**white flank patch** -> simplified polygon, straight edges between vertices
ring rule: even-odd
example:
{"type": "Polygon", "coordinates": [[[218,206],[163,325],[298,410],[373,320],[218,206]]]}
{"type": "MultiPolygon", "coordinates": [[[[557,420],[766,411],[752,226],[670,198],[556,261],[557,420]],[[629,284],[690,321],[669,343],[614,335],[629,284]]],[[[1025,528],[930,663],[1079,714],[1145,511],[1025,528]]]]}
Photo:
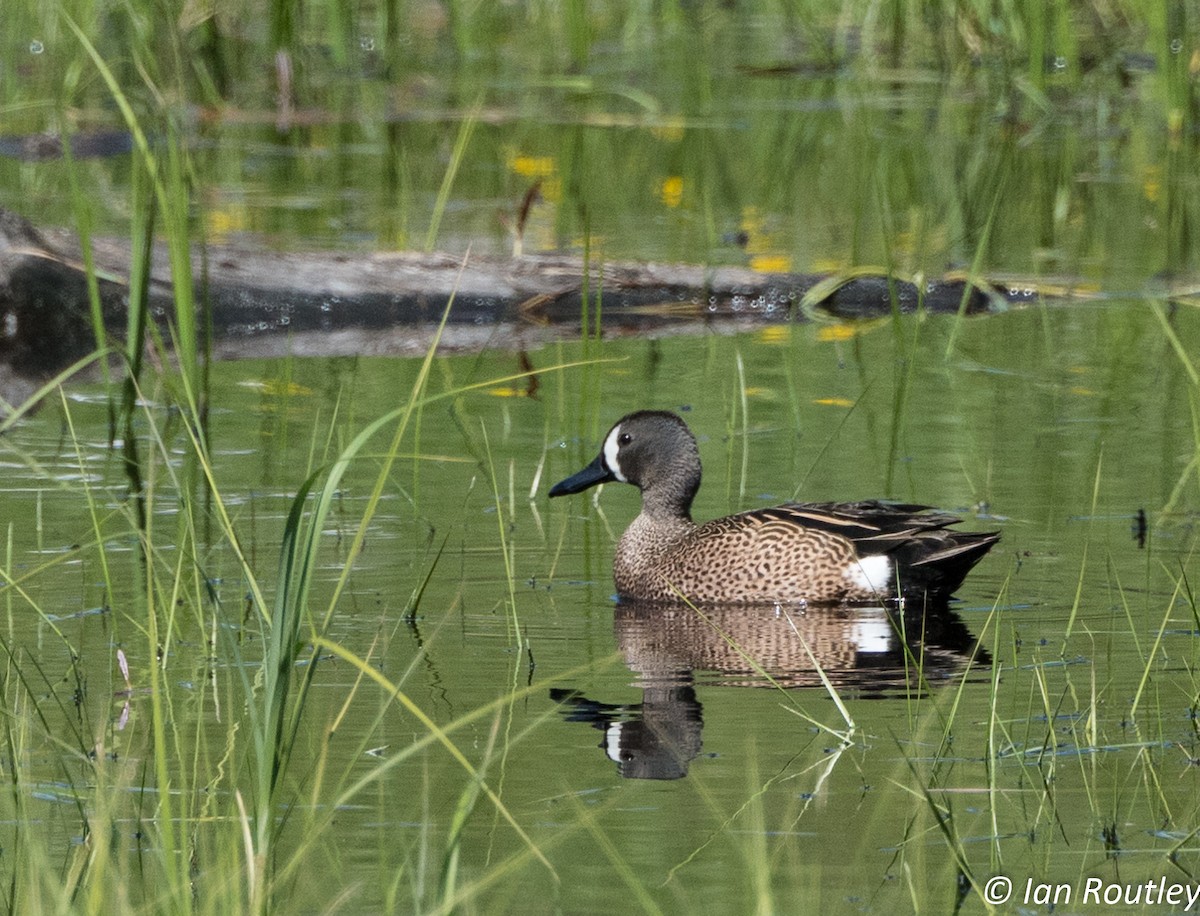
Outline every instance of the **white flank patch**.
{"type": "Polygon", "coordinates": [[[616,763],[622,763],[621,746],[621,741],[622,723],[613,723],[608,726],[605,735],[605,751],[607,756],[616,763]]]}
{"type": "Polygon", "coordinates": [[[627,483],[628,481],[621,471],[618,458],[619,448],[618,440],[620,429],[619,425],[610,432],[606,440],[603,448],[604,462],[606,466],[613,474],[618,481],[627,483]]]}
{"type": "Polygon", "coordinates": [[[888,557],[881,555],[874,555],[861,558],[857,563],[852,563],[847,569],[845,575],[856,587],[885,595],[890,594],[893,588],[893,571],[892,564],[888,557]]]}

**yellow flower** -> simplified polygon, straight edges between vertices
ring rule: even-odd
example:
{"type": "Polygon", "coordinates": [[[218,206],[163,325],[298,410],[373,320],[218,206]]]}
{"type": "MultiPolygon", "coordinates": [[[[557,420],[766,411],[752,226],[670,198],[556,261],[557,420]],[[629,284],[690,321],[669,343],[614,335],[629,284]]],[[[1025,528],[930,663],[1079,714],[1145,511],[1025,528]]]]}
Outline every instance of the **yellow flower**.
{"type": "Polygon", "coordinates": [[[846,323],[837,323],[839,324],[823,325],[817,330],[817,340],[824,342],[832,342],[848,340],[856,336],[860,329],[857,325],[846,323]]]}
{"type": "Polygon", "coordinates": [[[683,179],[679,176],[668,176],[662,180],[659,190],[659,196],[662,201],[667,207],[674,208],[678,207],[681,203],[683,191],[683,179]]]}
{"type": "Polygon", "coordinates": [[[770,344],[779,344],[788,342],[791,338],[792,325],[788,324],[781,324],[779,325],[770,325],[762,328],[757,332],[756,336],[759,343],[770,344]]]}
{"type": "Polygon", "coordinates": [[[789,272],[792,267],[792,260],[790,256],[781,252],[775,243],[772,232],[768,229],[767,220],[757,207],[749,206],[743,209],[740,227],[747,239],[746,250],[749,256],[749,265],[752,270],[764,273],[778,273],[789,272]]]}
{"type": "Polygon", "coordinates": [[[753,271],[764,273],[785,273],[791,271],[792,259],[786,255],[780,254],[759,254],[751,257],[748,264],[753,271]]]}
{"type": "Polygon", "coordinates": [[[550,156],[533,156],[518,154],[514,152],[509,154],[506,164],[510,171],[527,178],[548,178],[556,174],[557,168],[554,158],[550,156]]]}
{"type": "Polygon", "coordinates": [[[205,222],[210,242],[221,243],[227,240],[230,234],[245,230],[247,226],[246,213],[244,209],[217,208],[205,211],[205,222]]]}

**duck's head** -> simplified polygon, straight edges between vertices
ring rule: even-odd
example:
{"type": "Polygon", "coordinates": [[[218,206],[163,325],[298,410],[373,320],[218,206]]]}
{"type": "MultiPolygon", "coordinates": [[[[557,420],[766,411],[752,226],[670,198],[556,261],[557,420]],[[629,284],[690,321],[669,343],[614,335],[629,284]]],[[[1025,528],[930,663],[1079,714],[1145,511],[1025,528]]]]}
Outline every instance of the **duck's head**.
{"type": "Polygon", "coordinates": [[[624,416],[609,431],[599,454],[587,467],[558,483],[549,492],[550,497],[574,494],[601,483],[616,481],[633,484],[642,491],[645,511],[667,511],[675,515],[687,515],[701,481],[701,465],[696,440],[682,419],[674,413],[662,411],[641,411],[624,416]]]}

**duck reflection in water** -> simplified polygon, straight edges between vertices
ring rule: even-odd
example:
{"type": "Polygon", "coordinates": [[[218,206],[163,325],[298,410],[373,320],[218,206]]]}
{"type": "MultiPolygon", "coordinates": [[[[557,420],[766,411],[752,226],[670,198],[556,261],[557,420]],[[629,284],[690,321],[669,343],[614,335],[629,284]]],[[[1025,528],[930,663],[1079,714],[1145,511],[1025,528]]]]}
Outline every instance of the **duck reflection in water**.
{"type": "Polygon", "coordinates": [[[615,609],[614,626],[616,642],[643,693],[641,704],[608,704],[567,688],[550,691],[567,721],[587,723],[604,734],[599,744],[624,778],[673,779],[683,778],[702,749],[703,713],[696,686],[779,687],[821,687],[823,675],[838,691],[859,697],[888,697],[920,690],[990,664],[990,657],[969,632],[959,615],[943,603],[909,615],[889,607],[852,605],[789,609],[774,607],[696,608],[622,601],[615,609]]]}

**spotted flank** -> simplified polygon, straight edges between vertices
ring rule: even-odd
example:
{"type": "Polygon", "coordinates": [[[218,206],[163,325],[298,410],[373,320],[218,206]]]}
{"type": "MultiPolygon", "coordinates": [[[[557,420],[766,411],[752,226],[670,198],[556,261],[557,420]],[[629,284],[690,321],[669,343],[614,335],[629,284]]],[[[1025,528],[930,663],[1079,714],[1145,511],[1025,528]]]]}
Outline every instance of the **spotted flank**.
{"type": "Polygon", "coordinates": [[[614,580],[620,597],[631,600],[719,604],[878,602],[899,597],[947,599],[960,585],[969,571],[999,539],[998,532],[974,533],[950,529],[961,519],[923,506],[877,502],[789,504],[744,512],[696,525],[689,513],[702,476],[697,442],[681,418],[669,412],[641,411],[619,419],[605,438],[601,452],[590,465],[552,487],[550,497],[574,494],[602,482],[630,482],[642,492],[642,509],[619,540],[614,557],[614,580]]]}

